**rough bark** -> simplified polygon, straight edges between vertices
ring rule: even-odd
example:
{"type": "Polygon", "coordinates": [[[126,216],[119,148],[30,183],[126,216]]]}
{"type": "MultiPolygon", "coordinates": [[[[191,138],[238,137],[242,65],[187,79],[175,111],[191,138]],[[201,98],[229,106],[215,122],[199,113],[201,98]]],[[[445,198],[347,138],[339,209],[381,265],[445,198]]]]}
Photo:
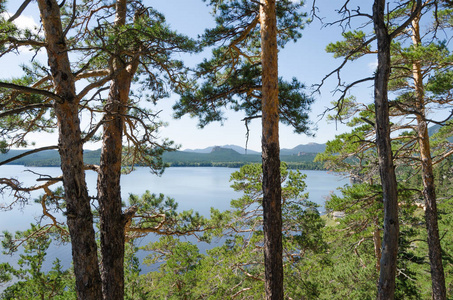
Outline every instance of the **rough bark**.
{"type": "MultiPolygon", "coordinates": [[[[118,57],[121,53],[117,53],[117,57],[112,60],[112,69],[120,73],[111,81],[108,97],[106,101],[103,131],[103,145],[101,151],[101,155],[98,179],[98,191],[100,222],[101,252],[102,259],[101,264],[101,270],[103,293],[104,300],[124,299],[124,255],[125,239],[124,230],[126,221],[122,213],[122,204],[120,182],[122,159],[122,144],[124,121],[132,77],[136,70],[136,63],[131,65],[118,57]]],[[[127,0],[118,0],[116,4],[116,13],[115,26],[121,26],[125,24],[127,0]]]]}
{"type": "MultiPolygon", "coordinates": [[[[434,180],[433,168],[428,131],[428,125],[425,116],[425,106],[423,78],[421,65],[419,61],[415,61],[412,66],[412,71],[415,89],[415,93],[416,109],[418,113],[416,117],[417,123],[417,134],[419,147],[419,151],[422,168],[423,193],[425,204],[425,218],[428,236],[428,243],[430,264],[431,268],[432,288],[432,299],[438,300],[442,300],[446,299],[446,292],[445,279],[442,261],[442,254],[439,235],[437,213],[436,194],[434,180]]],[[[417,17],[412,20],[412,40],[415,47],[421,44],[421,40],[419,27],[420,17],[420,12],[417,17]]]]}
{"type": "Polygon", "coordinates": [[[120,186],[122,145],[122,135],[124,106],[119,101],[122,87],[121,80],[121,76],[118,78],[114,79],[110,87],[109,95],[105,106],[109,108],[104,117],[105,123],[103,126],[103,146],[102,144],[98,181],[98,192],[100,223],[101,255],[101,269],[103,292],[104,299],[123,299],[124,291],[124,245],[125,241],[124,228],[125,222],[122,215],[121,191],[120,186]]]}
{"type": "Polygon", "coordinates": [[[376,121],[376,144],[378,152],[379,166],[381,182],[383,190],[384,214],[384,228],[381,257],[377,299],[385,300],[394,299],[399,229],[397,192],[397,187],[390,136],[389,108],[388,99],[388,84],[390,72],[390,49],[391,39],[386,26],[384,15],[386,0],[375,0],[373,7],[373,17],[374,27],[377,39],[378,49],[378,65],[375,80],[374,93],[376,121]]]}
{"type": "Polygon", "coordinates": [[[265,270],[265,287],[266,299],[283,299],[284,295],[283,288],[282,236],[282,227],[280,166],[278,124],[279,120],[278,107],[279,103],[278,96],[278,79],[277,34],[275,7],[275,0],[261,0],[260,10],[261,36],[261,44],[262,50],[261,55],[262,71],[262,145],[263,179],[263,204],[264,226],[264,248],[265,270]]]}
{"type": "Polygon", "coordinates": [[[59,134],[59,151],[61,159],[61,167],[63,175],[63,183],[67,208],[67,223],[71,237],[72,249],[72,255],[76,280],[76,289],[78,299],[90,300],[88,299],[98,300],[102,298],[101,281],[97,256],[97,249],[89,196],[86,185],[83,164],[83,146],[80,129],[80,121],[78,115],[78,103],[75,90],[75,82],[71,70],[63,33],[58,3],[54,0],[38,0],[39,8],[47,45],[48,63],[51,70],[55,92],[62,100],[55,102],[55,112],[57,119],[59,134]]]}

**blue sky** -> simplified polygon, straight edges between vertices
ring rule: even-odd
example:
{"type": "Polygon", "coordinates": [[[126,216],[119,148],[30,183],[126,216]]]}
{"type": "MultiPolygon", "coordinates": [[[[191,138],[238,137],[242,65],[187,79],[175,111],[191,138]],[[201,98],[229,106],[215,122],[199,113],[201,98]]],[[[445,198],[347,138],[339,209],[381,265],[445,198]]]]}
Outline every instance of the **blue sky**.
{"type": "MultiPolygon", "coordinates": [[[[306,84],[309,93],[313,84],[319,83],[324,76],[339,65],[341,61],[333,58],[331,54],[326,53],[324,49],[329,42],[341,39],[341,30],[335,26],[323,28],[321,23],[315,19],[303,32],[303,37],[296,43],[291,43],[279,52],[279,75],[289,79],[293,77],[306,84]]],[[[168,123],[167,127],[160,130],[160,136],[174,141],[185,149],[203,148],[214,145],[236,144],[244,147],[246,142],[246,129],[241,119],[245,116],[240,113],[226,112],[227,119],[222,123],[213,123],[202,129],[197,129],[197,120],[186,116],[176,120],[172,118],[172,107],[177,95],[173,95],[168,99],[161,100],[156,109],[161,110],[160,116],[162,120],[168,123]]],[[[214,24],[210,10],[202,0],[149,0],[144,3],[164,13],[171,28],[195,38],[207,28],[214,24]]],[[[313,142],[324,143],[345,130],[345,126],[340,124],[328,124],[325,119],[320,119],[320,115],[329,107],[331,102],[338,97],[332,93],[335,87],[336,80],[332,77],[318,95],[314,94],[316,101],[312,106],[311,119],[314,127],[318,127],[315,137],[295,134],[290,127],[281,125],[280,132],[280,142],[281,148],[292,148],[300,144],[305,144],[313,142]]],[[[347,81],[371,75],[374,68],[375,57],[370,57],[357,64],[352,65],[345,70],[343,80],[347,81]]],[[[254,120],[250,126],[250,136],[248,144],[249,149],[260,151],[261,133],[261,127],[260,120],[254,120]]],[[[18,22],[25,24],[40,21],[37,12],[36,3],[32,2],[18,22]]],[[[13,59],[2,59],[3,69],[2,76],[10,76],[18,70],[18,58],[8,56],[13,59]]],[[[317,1],[320,8],[319,14],[331,20],[336,17],[331,1],[317,1]]],[[[363,86],[355,91],[363,102],[372,102],[372,82],[363,86]]],[[[40,146],[56,143],[56,136],[37,135],[32,139],[40,146]]],[[[202,55],[185,57],[188,64],[194,64],[201,60],[202,55]]],[[[13,12],[22,1],[9,1],[11,9],[13,12]]],[[[26,53],[26,57],[31,58],[33,53],[26,53]]],[[[98,148],[99,144],[91,147],[98,148]]]]}
{"type": "MultiPolygon", "coordinates": [[[[303,32],[303,37],[296,43],[289,43],[279,54],[279,75],[289,79],[293,77],[306,84],[309,94],[311,90],[311,86],[320,82],[322,78],[339,64],[340,60],[334,59],[331,54],[326,53],[324,49],[329,42],[341,39],[341,30],[336,27],[328,27],[321,29],[322,25],[319,21],[313,21],[303,32]]],[[[234,144],[244,146],[246,141],[245,137],[246,129],[241,119],[245,116],[240,113],[229,112],[223,126],[218,123],[214,123],[207,126],[202,130],[196,130],[185,136],[179,133],[187,132],[187,128],[196,128],[198,120],[184,117],[180,120],[172,120],[165,115],[161,116],[169,122],[169,127],[161,131],[163,135],[178,137],[173,139],[185,148],[202,148],[212,145],[234,144]]],[[[213,26],[213,19],[208,8],[204,2],[197,0],[176,0],[162,1],[147,1],[157,9],[165,13],[168,23],[175,29],[190,36],[195,37],[203,32],[207,26],[213,26]]],[[[302,134],[294,134],[291,128],[281,124],[280,129],[280,142],[281,148],[292,148],[300,144],[306,144],[311,142],[324,143],[333,138],[338,134],[345,130],[345,126],[338,124],[328,124],[325,119],[320,119],[320,115],[330,106],[330,102],[337,98],[331,92],[335,87],[335,79],[329,80],[321,94],[313,94],[316,100],[312,107],[311,118],[314,127],[319,128],[315,132],[316,136],[312,137],[302,134]]],[[[255,120],[250,127],[249,149],[260,150],[261,134],[261,125],[260,120],[255,120]]],[[[355,75],[372,73],[374,58],[370,58],[361,66],[353,68],[349,71],[355,75]]],[[[321,14],[325,13],[329,17],[336,17],[330,1],[320,1],[321,14]]],[[[364,93],[368,99],[363,101],[371,101],[372,97],[371,90],[369,92],[362,89],[360,93],[364,93]]]]}

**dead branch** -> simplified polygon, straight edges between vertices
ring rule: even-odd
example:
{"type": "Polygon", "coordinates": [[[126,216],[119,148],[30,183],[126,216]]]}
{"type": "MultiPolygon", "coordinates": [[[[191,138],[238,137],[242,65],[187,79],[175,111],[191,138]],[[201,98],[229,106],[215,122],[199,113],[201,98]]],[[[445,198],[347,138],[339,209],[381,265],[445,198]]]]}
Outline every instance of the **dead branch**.
{"type": "Polygon", "coordinates": [[[13,84],[12,83],[0,82],[0,87],[19,91],[24,93],[37,94],[53,99],[58,102],[63,103],[64,99],[59,96],[58,95],[48,91],[29,87],[13,84]]]}
{"type": "Polygon", "coordinates": [[[15,14],[8,19],[8,22],[13,22],[14,20],[18,18],[28,5],[31,1],[32,0],[25,0],[18,9],[15,14]]]}
{"type": "Polygon", "coordinates": [[[43,147],[28,151],[16,156],[6,160],[0,162],[0,166],[16,160],[29,155],[39,152],[47,150],[51,150],[58,149],[58,146],[54,145],[55,146],[51,146],[43,147]]]}

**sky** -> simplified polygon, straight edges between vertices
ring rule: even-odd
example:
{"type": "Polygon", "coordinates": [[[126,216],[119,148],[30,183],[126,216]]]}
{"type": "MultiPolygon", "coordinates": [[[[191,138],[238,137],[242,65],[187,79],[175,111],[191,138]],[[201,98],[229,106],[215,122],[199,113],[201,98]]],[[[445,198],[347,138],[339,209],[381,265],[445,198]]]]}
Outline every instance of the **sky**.
{"type": "MultiPolygon", "coordinates": [[[[279,52],[279,75],[287,79],[295,77],[306,85],[308,94],[314,91],[313,85],[320,83],[323,77],[334,69],[341,63],[341,59],[334,59],[332,55],[324,51],[327,43],[341,39],[341,29],[337,26],[324,27],[320,21],[315,19],[312,23],[307,25],[302,32],[303,36],[295,43],[290,43],[279,52]]],[[[160,113],[161,120],[165,121],[168,125],[160,130],[159,137],[171,139],[183,149],[198,149],[210,146],[232,144],[245,147],[247,143],[245,126],[243,120],[244,114],[237,112],[227,111],[225,115],[227,119],[221,123],[212,123],[200,130],[197,125],[197,119],[186,116],[174,120],[172,107],[178,96],[173,94],[169,99],[160,100],[156,108],[160,113]]],[[[332,107],[331,102],[337,99],[339,95],[333,93],[337,82],[334,76],[325,84],[320,93],[313,93],[315,101],[312,105],[310,115],[314,136],[308,136],[304,134],[295,134],[291,127],[280,124],[280,148],[292,148],[300,144],[317,143],[324,143],[346,130],[344,125],[327,122],[325,117],[321,117],[326,110],[332,107]]],[[[164,14],[171,28],[194,38],[203,33],[204,29],[214,26],[213,17],[210,13],[210,9],[202,0],[145,0],[144,3],[153,7],[164,14]]],[[[352,64],[345,69],[342,80],[347,81],[371,75],[376,65],[375,56],[364,59],[360,64],[352,64]]],[[[248,149],[260,151],[261,147],[261,125],[260,120],[256,119],[249,125],[250,133],[248,143],[248,149]]],[[[29,26],[40,21],[37,12],[36,3],[32,2],[17,22],[22,26],[29,26]]],[[[0,60],[3,66],[0,75],[6,77],[18,74],[18,57],[11,56],[0,60]]],[[[319,15],[326,18],[324,21],[333,20],[336,16],[331,1],[323,0],[317,2],[320,8],[319,15]]],[[[56,135],[51,136],[38,134],[32,137],[37,147],[55,144],[57,139],[56,135]]],[[[372,83],[353,91],[365,102],[372,102],[372,83]]],[[[202,55],[183,56],[189,65],[195,65],[209,52],[202,55]]],[[[12,13],[22,1],[9,1],[12,13]]],[[[21,57],[31,58],[34,53],[21,53],[21,57]]],[[[37,58],[45,61],[45,53],[38,53],[37,58]]],[[[96,149],[100,145],[90,145],[89,148],[96,149]]],[[[305,8],[308,13],[311,4],[305,8]]]]}
{"type": "MultiPolygon", "coordinates": [[[[329,42],[341,39],[341,30],[337,27],[330,27],[322,28],[322,23],[317,20],[306,26],[302,33],[303,37],[295,43],[290,43],[279,52],[279,75],[289,80],[294,77],[307,86],[307,93],[311,94],[314,90],[311,85],[320,83],[323,77],[339,65],[341,61],[333,58],[332,54],[326,53],[325,48],[329,42]]],[[[197,120],[186,116],[179,120],[166,119],[169,123],[169,127],[162,130],[163,134],[169,136],[178,136],[177,142],[182,144],[183,148],[203,148],[214,145],[234,144],[244,147],[246,143],[246,129],[242,120],[244,115],[239,113],[230,112],[226,114],[228,118],[222,125],[218,123],[213,123],[188,135],[180,136],[188,128],[197,128],[197,120]]],[[[312,94],[315,99],[310,116],[315,135],[314,137],[303,134],[295,134],[290,127],[280,124],[280,148],[292,148],[300,144],[317,143],[324,143],[346,130],[344,125],[332,123],[327,123],[326,118],[320,117],[338,96],[332,94],[336,82],[335,79],[329,81],[320,94],[312,94]]],[[[168,22],[173,28],[194,38],[203,32],[206,27],[214,25],[213,18],[208,7],[202,1],[172,0],[167,1],[155,0],[150,2],[155,8],[164,12],[168,22]]],[[[261,121],[257,119],[251,123],[248,148],[259,151],[261,147],[261,121]]],[[[374,57],[367,60],[363,66],[353,68],[349,71],[356,74],[371,74],[375,66],[374,57]]],[[[325,12],[329,18],[336,16],[330,1],[319,1],[321,13],[325,12]]],[[[371,92],[362,89],[360,93],[365,94],[370,102],[372,98],[371,92]]],[[[305,11],[310,12],[308,5],[305,11]]]]}

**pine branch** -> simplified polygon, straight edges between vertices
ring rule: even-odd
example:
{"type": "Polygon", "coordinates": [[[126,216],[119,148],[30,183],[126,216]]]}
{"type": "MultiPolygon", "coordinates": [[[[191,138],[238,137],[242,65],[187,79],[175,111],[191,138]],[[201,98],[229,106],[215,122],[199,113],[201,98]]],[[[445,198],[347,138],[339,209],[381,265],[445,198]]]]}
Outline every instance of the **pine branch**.
{"type": "Polygon", "coordinates": [[[25,0],[21,5],[14,15],[9,18],[8,21],[8,22],[12,22],[20,16],[21,14],[32,0],[25,0]]]}
{"type": "MultiPolygon", "coordinates": [[[[7,43],[8,42],[13,44],[16,46],[30,46],[45,47],[46,45],[47,44],[43,42],[30,39],[22,40],[18,39],[14,37],[9,36],[4,39],[0,41],[1,44],[7,43]]],[[[13,46],[10,46],[10,50],[12,47],[13,46]]]]}
{"type": "Polygon", "coordinates": [[[417,0],[417,4],[410,17],[400,26],[391,33],[389,35],[390,40],[391,40],[401,33],[402,31],[406,29],[406,28],[412,21],[420,12],[422,8],[422,4],[421,0],[417,0]]]}
{"type": "Polygon", "coordinates": [[[39,148],[25,152],[19,155],[13,157],[4,161],[0,162],[0,166],[19,159],[26,156],[39,152],[47,150],[53,150],[58,149],[58,146],[54,145],[55,146],[48,146],[39,148]]]}
{"type": "Polygon", "coordinates": [[[60,103],[64,102],[64,99],[57,95],[51,92],[44,90],[29,87],[13,84],[12,83],[0,82],[0,88],[5,88],[10,89],[29,94],[37,94],[45,96],[55,100],[60,103]]]}
{"type": "Polygon", "coordinates": [[[37,103],[35,104],[25,105],[17,108],[6,111],[1,112],[0,114],[0,118],[4,118],[3,117],[15,114],[18,114],[24,111],[32,109],[47,108],[51,108],[54,106],[51,104],[45,104],[37,103]]]}

